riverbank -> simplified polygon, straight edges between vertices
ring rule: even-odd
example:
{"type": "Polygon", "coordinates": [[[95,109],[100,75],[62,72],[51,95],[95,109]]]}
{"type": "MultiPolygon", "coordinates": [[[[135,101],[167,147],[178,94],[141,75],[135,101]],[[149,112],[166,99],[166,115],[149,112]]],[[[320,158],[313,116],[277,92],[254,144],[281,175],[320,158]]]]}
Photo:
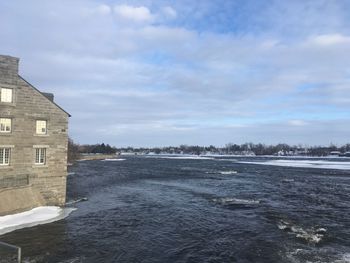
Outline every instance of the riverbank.
{"type": "Polygon", "coordinates": [[[96,160],[113,159],[118,159],[119,157],[119,155],[113,154],[84,154],[83,156],[82,154],[78,160],[79,161],[96,160]]]}

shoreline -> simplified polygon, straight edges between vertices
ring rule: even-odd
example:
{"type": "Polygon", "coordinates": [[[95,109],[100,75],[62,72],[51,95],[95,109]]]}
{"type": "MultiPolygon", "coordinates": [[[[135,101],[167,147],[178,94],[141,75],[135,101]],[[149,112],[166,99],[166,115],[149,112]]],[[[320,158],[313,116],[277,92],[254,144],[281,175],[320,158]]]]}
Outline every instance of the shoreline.
{"type": "Polygon", "coordinates": [[[91,155],[81,155],[79,159],[76,161],[81,161],[96,160],[113,159],[119,159],[120,155],[112,154],[95,154],[91,155]]]}

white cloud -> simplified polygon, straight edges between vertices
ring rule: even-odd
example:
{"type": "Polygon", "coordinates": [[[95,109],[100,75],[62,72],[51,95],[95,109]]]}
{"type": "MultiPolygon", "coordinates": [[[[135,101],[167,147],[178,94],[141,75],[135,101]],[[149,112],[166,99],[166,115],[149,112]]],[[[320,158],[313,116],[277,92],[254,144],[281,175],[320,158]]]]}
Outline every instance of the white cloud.
{"type": "Polygon", "coordinates": [[[162,8],[162,12],[167,18],[174,19],[177,17],[177,13],[176,10],[169,6],[162,8]]]}
{"type": "Polygon", "coordinates": [[[350,37],[339,34],[329,34],[325,35],[321,35],[315,36],[310,39],[310,42],[316,44],[324,46],[338,45],[343,44],[350,44],[350,37]]]}
{"type": "Polygon", "coordinates": [[[287,122],[289,123],[288,124],[292,126],[303,126],[307,125],[307,122],[306,122],[302,120],[291,120],[287,122]]]}
{"type": "Polygon", "coordinates": [[[144,6],[140,6],[136,7],[128,5],[116,5],[114,8],[114,12],[117,17],[118,18],[127,22],[144,23],[151,23],[153,22],[155,18],[154,16],[148,8],[144,6]]]}
{"type": "Polygon", "coordinates": [[[99,14],[104,15],[108,15],[110,14],[112,10],[110,6],[103,4],[101,5],[99,5],[96,9],[99,14]]]}
{"type": "Polygon", "coordinates": [[[148,47],[153,49],[155,48],[159,48],[164,50],[168,50],[173,52],[177,50],[183,50],[187,43],[189,46],[197,41],[197,33],[187,30],[183,28],[172,28],[165,26],[147,26],[136,32],[135,31],[136,37],[143,41],[142,44],[143,47],[148,47]]]}

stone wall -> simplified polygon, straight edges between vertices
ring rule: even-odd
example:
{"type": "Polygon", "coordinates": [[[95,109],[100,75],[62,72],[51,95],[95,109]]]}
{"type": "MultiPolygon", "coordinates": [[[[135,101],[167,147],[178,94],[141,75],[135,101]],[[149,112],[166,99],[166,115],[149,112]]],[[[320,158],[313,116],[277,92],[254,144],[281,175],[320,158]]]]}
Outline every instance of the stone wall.
{"type": "MultiPolygon", "coordinates": [[[[45,205],[64,205],[66,193],[67,159],[68,129],[68,119],[69,115],[60,108],[18,75],[18,59],[5,56],[0,56],[0,87],[13,88],[13,103],[0,103],[0,117],[12,118],[12,132],[9,134],[0,133],[0,146],[11,147],[11,158],[9,166],[0,166],[0,191],[4,189],[2,186],[12,187],[11,193],[15,192],[17,187],[19,191],[24,192],[21,188],[25,182],[24,177],[28,177],[27,182],[31,190],[26,193],[31,194],[35,193],[40,195],[43,201],[28,205],[28,209],[41,203],[45,205]],[[35,148],[46,148],[46,161],[45,165],[35,165],[35,148]],[[36,135],[36,120],[47,120],[47,135],[36,135]],[[11,184],[11,178],[13,178],[13,184],[11,184]]],[[[4,213],[1,209],[0,205],[0,213],[4,213]]],[[[20,208],[24,210],[27,208],[20,208]]]]}
{"type": "Polygon", "coordinates": [[[2,84],[5,84],[16,85],[17,82],[18,68],[19,59],[14,57],[8,56],[4,56],[0,55],[0,80],[2,84]]]}
{"type": "Polygon", "coordinates": [[[0,216],[8,214],[11,214],[20,212],[31,209],[35,207],[45,205],[46,203],[44,199],[40,193],[30,185],[25,186],[12,188],[6,188],[0,189],[0,216]]]}

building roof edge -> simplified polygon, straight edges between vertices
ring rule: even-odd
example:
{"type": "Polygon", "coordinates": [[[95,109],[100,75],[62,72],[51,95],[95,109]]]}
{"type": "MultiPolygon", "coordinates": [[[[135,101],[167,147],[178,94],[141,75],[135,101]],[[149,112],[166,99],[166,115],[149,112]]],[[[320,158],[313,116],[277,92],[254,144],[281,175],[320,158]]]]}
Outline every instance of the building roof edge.
{"type": "Polygon", "coordinates": [[[71,115],[61,107],[53,101],[52,101],[48,98],[39,90],[29,82],[22,77],[23,76],[18,75],[20,79],[21,79],[26,83],[32,88],[37,91],[37,92],[41,94],[41,96],[42,96],[53,104],[61,110],[69,116],[67,117],[71,117],[71,115]]]}

